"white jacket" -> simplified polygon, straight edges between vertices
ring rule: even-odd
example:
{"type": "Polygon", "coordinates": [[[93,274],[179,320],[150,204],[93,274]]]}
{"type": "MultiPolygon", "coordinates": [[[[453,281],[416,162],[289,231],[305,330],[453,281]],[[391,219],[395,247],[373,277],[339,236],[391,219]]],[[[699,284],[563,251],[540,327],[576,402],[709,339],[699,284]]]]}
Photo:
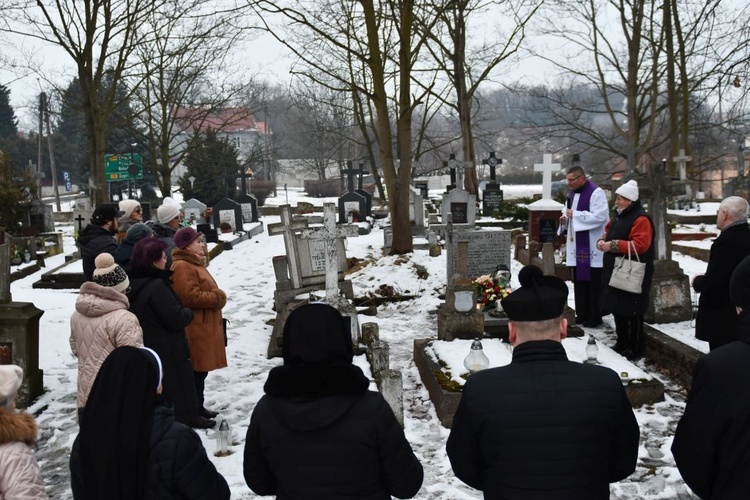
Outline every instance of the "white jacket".
{"type": "Polygon", "coordinates": [[[45,491],[39,467],[30,446],[36,441],[37,429],[33,416],[27,413],[19,413],[0,407],[0,500],[46,500],[48,497],[45,491]]]}
{"type": "Polygon", "coordinates": [[[70,320],[71,329],[70,342],[72,352],[78,359],[78,407],[84,407],[95,378],[106,357],[117,347],[128,346],[143,347],[143,336],[141,327],[136,316],[128,311],[129,303],[127,296],[109,287],[105,287],[92,282],[85,282],[81,287],[75,306],[76,310],[70,320]]]}

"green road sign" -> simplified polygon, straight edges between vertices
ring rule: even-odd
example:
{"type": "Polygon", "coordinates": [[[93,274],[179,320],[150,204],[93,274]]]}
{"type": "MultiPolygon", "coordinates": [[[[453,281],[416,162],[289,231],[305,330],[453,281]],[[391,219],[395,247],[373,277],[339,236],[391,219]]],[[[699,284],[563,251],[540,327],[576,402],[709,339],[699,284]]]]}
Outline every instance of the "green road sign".
{"type": "Polygon", "coordinates": [[[143,160],[141,154],[134,154],[127,153],[123,154],[109,154],[105,155],[105,177],[107,182],[120,181],[124,181],[136,179],[143,179],[143,160]]]}

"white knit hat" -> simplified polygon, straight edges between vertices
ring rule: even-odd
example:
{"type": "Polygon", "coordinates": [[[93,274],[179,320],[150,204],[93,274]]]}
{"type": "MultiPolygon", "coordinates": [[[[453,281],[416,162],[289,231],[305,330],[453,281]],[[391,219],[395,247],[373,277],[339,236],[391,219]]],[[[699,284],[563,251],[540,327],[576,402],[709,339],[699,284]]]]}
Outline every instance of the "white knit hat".
{"type": "Polygon", "coordinates": [[[160,223],[165,224],[179,216],[180,212],[180,205],[173,203],[163,203],[157,210],[157,218],[160,223]]]}
{"type": "Polygon", "coordinates": [[[23,380],[23,372],[22,368],[16,365],[0,365],[0,406],[7,406],[8,401],[15,398],[17,391],[21,385],[23,380]]]}
{"type": "Polygon", "coordinates": [[[96,268],[93,273],[93,281],[101,286],[110,287],[119,292],[124,293],[130,285],[128,276],[124,270],[117,264],[116,264],[112,255],[108,253],[102,253],[96,257],[95,262],[96,268]]]}
{"type": "Polygon", "coordinates": [[[630,180],[618,188],[615,192],[624,198],[633,201],[637,201],[639,197],[639,190],[637,182],[634,180],[630,180]]]}
{"type": "Polygon", "coordinates": [[[119,202],[119,209],[125,212],[124,215],[125,218],[130,218],[133,212],[136,208],[140,207],[140,203],[138,201],[130,199],[126,199],[119,202]]]}

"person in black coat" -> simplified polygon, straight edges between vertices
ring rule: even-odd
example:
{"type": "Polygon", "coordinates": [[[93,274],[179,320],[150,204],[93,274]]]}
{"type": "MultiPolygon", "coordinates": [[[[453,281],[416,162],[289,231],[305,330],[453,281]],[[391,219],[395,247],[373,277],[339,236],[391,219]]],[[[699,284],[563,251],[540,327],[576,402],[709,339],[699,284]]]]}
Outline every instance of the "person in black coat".
{"type": "Polygon", "coordinates": [[[736,339],[737,315],[729,296],[728,283],[733,271],[740,261],[750,254],[750,228],[747,223],[748,211],[748,203],[744,198],[733,196],[722,200],[717,213],[717,227],[721,232],[711,246],[708,264],[705,274],[696,276],[693,281],[693,289],[700,294],[696,322],[696,339],[709,342],[710,351],[736,339]]]}
{"type": "Polygon", "coordinates": [[[94,261],[97,256],[103,253],[108,253],[113,254],[117,248],[117,243],[114,237],[118,230],[118,218],[125,213],[110,205],[104,205],[96,208],[92,215],[90,222],[78,235],[78,242],[81,247],[81,258],[84,276],[87,281],[91,281],[95,267],[94,261]]]}
{"type": "Polygon", "coordinates": [[[737,340],[712,351],[697,361],[684,414],[677,427],[672,449],[676,464],[686,484],[702,499],[723,500],[747,499],[750,494],[750,401],[750,378],[748,370],[750,363],[750,257],[746,257],[734,270],[728,287],[732,304],[738,313],[737,340]]]}
{"type": "Polygon", "coordinates": [[[200,415],[200,409],[194,387],[193,374],[190,362],[190,354],[184,328],[192,322],[194,315],[191,309],[183,306],[171,286],[171,271],[164,268],[166,261],[166,244],[154,238],[145,238],[135,244],[130,275],[129,310],[136,315],[143,330],[144,345],[156,351],[164,364],[164,399],[174,406],[175,417],[177,421],[196,428],[212,428],[217,422],[200,415]]]}
{"type": "Polygon", "coordinates": [[[617,188],[615,197],[616,215],[606,227],[606,234],[597,243],[597,248],[604,252],[600,306],[603,312],[613,314],[617,337],[613,350],[633,361],[642,357],[645,344],[644,317],[649,305],[650,292],[654,268],[654,225],[640,203],[637,183],[632,180],[617,188]],[[627,258],[629,250],[631,259],[646,264],[644,276],[639,293],[633,293],[615,288],[609,285],[617,257],[621,256],[627,258]]]}
{"type": "Polygon", "coordinates": [[[115,349],[104,362],[97,376],[85,409],[84,424],[73,445],[70,462],[73,497],[77,500],[152,500],[161,499],[224,500],[230,498],[230,489],[209,459],[199,437],[192,429],[175,421],[170,410],[163,405],[157,395],[161,388],[161,363],[156,353],[149,349],[125,346],[115,349]]]}
{"type": "Polygon", "coordinates": [[[509,320],[509,337],[514,346],[512,361],[509,365],[485,370],[470,375],[463,389],[446,448],[454,474],[466,484],[484,492],[484,499],[560,500],[605,500],[610,498],[609,483],[624,479],[634,472],[638,453],[639,428],[619,376],[609,368],[569,361],[561,342],[566,336],[567,322],[562,316],[568,293],[565,282],[553,276],[544,276],[536,266],[525,266],[519,274],[520,287],[501,301],[509,320]]]}
{"type": "Polygon", "coordinates": [[[380,393],[368,391],[369,381],[358,366],[352,365],[353,349],[349,324],[334,307],[320,303],[302,305],[291,313],[284,327],[282,350],[285,365],[271,369],[264,388],[265,392],[253,411],[246,438],[243,469],[247,485],[258,495],[276,495],[278,499],[297,498],[326,500],[412,498],[421,489],[423,471],[392,411],[380,393]]]}
{"type": "Polygon", "coordinates": [[[136,243],[142,239],[154,236],[152,230],[145,223],[139,222],[131,225],[129,229],[124,234],[125,236],[118,246],[113,255],[116,263],[121,266],[126,273],[130,274],[132,270],[132,255],[136,243]]]}

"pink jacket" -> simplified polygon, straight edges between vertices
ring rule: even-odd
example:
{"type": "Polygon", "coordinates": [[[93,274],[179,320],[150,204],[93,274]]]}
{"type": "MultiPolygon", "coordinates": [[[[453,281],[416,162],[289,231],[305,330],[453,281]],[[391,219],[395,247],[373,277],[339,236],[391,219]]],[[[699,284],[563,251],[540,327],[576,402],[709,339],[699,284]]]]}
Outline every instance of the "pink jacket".
{"type": "Polygon", "coordinates": [[[129,303],[127,296],[109,287],[105,287],[92,282],[85,282],[81,287],[75,306],[76,310],[70,320],[71,329],[70,342],[72,352],[78,359],[78,407],[84,407],[95,378],[106,357],[117,347],[128,345],[138,347],[143,347],[143,336],[141,327],[135,315],[128,311],[129,303]]]}
{"type": "Polygon", "coordinates": [[[33,416],[27,413],[20,413],[0,407],[0,500],[22,499],[27,500],[46,500],[48,497],[45,491],[39,467],[30,446],[36,441],[37,429],[33,416]]]}

